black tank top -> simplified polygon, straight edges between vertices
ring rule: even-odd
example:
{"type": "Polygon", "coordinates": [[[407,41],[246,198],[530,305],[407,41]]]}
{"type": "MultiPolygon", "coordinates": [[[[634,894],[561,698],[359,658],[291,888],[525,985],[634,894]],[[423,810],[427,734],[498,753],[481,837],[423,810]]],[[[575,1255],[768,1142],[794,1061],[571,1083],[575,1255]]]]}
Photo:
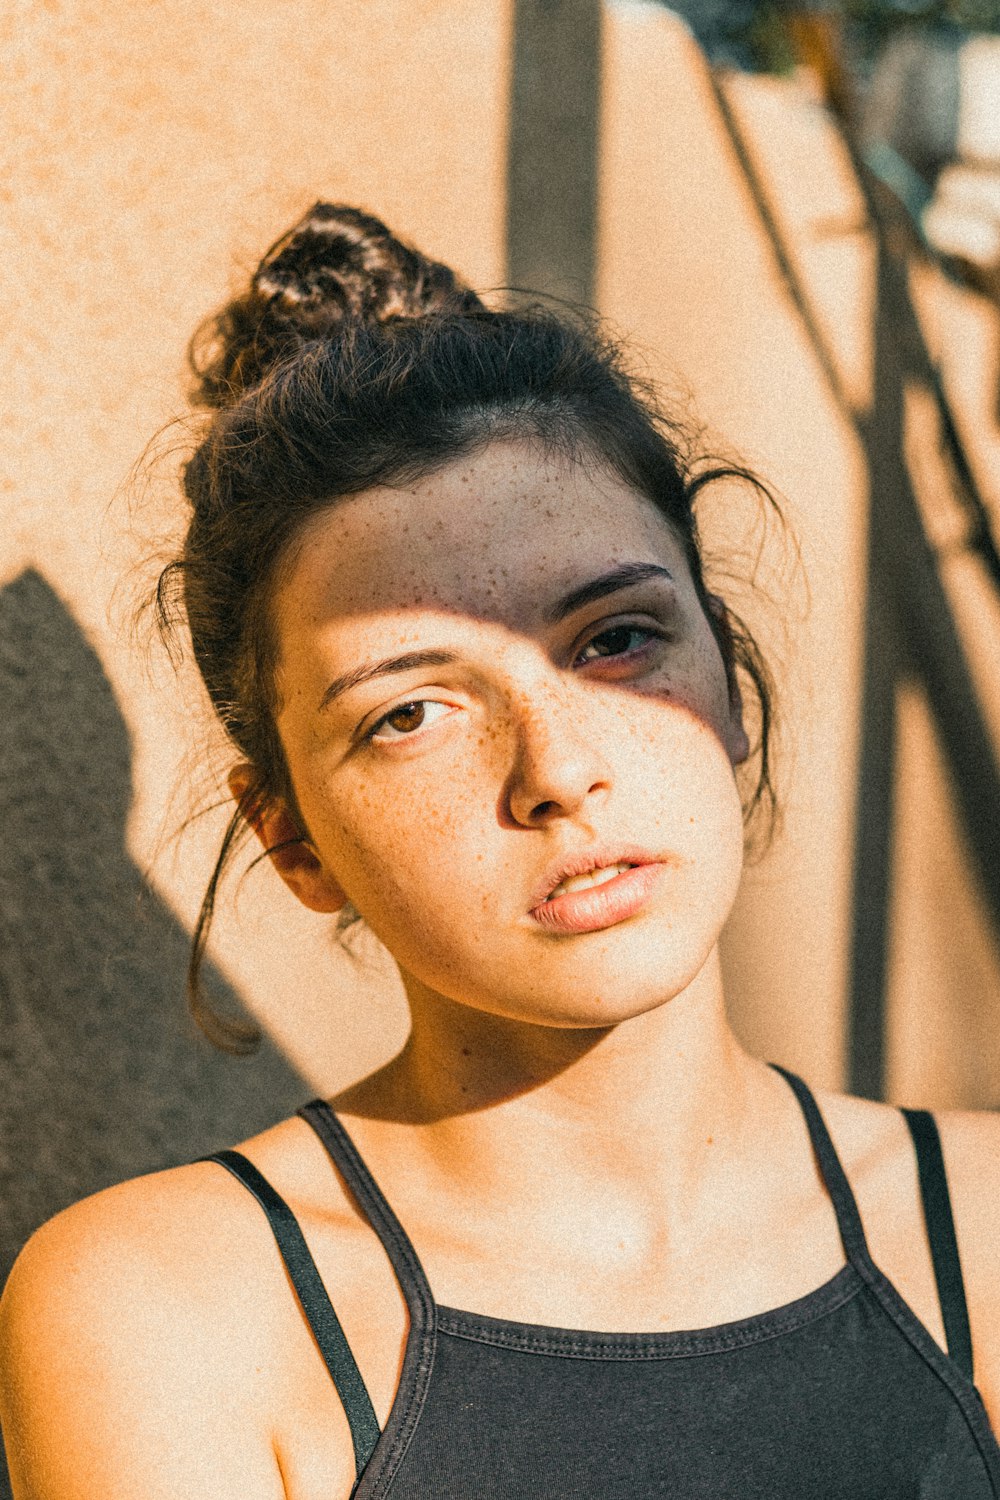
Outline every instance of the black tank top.
{"type": "Polygon", "coordinates": [[[386,1249],[408,1304],[410,1325],[400,1383],[384,1430],[380,1431],[366,1388],[295,1218],[286,1204],[247,1159],[229,1150],[209,1158],[227,1167],[255,1195],[268,1217],[299,1301],[349,1417],[357,1465],[356,1500],[648,1500],[983,1500],[1000,1497],[1000,1452],[972,1377],[972,1352],[957,1246],[937,1128],[930,1113],[904,1110],[916,1148],[924,1210],[949,1350],[944,1353],[869,1255],[854,1196],[812,1094],[798,1077],[779,1069],[798,1097],[836,1215],[848,1263],[820,1288],[780,1308],[711,1328],[672,1332],[600,1333],[518,1323],[436,1305],[412,1245],[334,1113],[319,1099],[299,1111],[320,1138],[386,1249]]]}

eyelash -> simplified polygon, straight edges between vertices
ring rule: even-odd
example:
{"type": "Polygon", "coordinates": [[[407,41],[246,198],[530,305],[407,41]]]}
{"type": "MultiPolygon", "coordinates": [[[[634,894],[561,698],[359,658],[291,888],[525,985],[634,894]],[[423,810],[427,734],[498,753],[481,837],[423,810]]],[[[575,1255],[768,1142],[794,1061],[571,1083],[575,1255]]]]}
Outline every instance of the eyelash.
{"type": "MultiPolygon", "coordinates": [[[[434,705],[438,700],[429,700],[417,699],[402,702],[381,717],[362,737],[364,741],[369,742],[375,741],[378,731],[386,724],[389,719],[407,709],[418,707],[427,704],[434,705]]],[[[398,739],[405,739],[413,736],[404,734],[399,734],[398,739]]]]}
{"type": "MultiPolygon", "coordinates": [[[[623,632],[644,634],[653,639],[663,639],[663,631],[635,622],[625,621],[605,628],[596,632],[586,643],[576,657],[576,661],[580,660],[583,652],[604,636],[623,632]]],[[[637,656],[647,647],[643,646],[630,651],[610,653],[607,657],[593,657],[589,660],[602,660],[637,656]]]]}
{"type": "MultiPolygon", "coordinates": [[[[650,639],[641,646],[630,651],[610,653],[606,656],[592,657],[588,660],[611,660],[638,656],[647,649],[651,640],[664,638],[664,631],[637,623],[622,622],[595,632],[574,659],[574,664],[581,660],[583,652],[604,636],[623,632],[644,634],[650,639]]],[[[407,709],[437,702],[437,700],[414,699],[402,702],[381,716],[361,738],[366,742],[374,742],[379,730],[395,715],[407,709]]],[[[397,739],[412,737],[401,733],[397,739]]]]}

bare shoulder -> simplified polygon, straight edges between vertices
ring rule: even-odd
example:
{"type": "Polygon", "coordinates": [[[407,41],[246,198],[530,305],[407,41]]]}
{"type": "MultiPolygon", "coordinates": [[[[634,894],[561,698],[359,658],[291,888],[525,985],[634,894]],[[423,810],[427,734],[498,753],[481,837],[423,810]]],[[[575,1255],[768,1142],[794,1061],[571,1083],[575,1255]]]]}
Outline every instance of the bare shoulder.
{"type": "Polygon", "coordinates": [[[174,1317],[181,1302],[196,1310],[213,1307],[223,1316],[228,1305],[227,1287],[237,1285],[235,1276],[246,1238],[232,1233],[241,1218],[242,1196],[226,1186],[227,1176],[213,1163],[196,1163],[128,1180],[72,1204],[38,1229],[19,1255],[0,1301],[0,1324],[5,1328],[26,1310],[43,1317],[69,1317],[81,1304],[92,1314],[107,1306],[134,1325],[152,1325],[174,1317]]]}
{"type": "Polygon", "coordinates": [[[18,1257],[0,1303],[0,1410],[16,1496],[77,1497],[114,1493],[121,1497],[176,1497],[206,1493],[279,1500],[285,1493],[270,1442],[250,1361],[241,1355],[246,1333],[240,1326],[233,1268],[225,1256],[220,1264],[210,1253],[225,1233],[226,1212],[205,1165],[192,1165],[123,1183],[71,1206],[39,1229],[18,1257]]]}
{"type": "Polygon", "coordinates": [[[1000,1114],[992,1111],[970,1111],[946,1110],[935,1112],[955,1208],[972,1236],[973,1230],[982,1229],[985,1239],[994,1241],[994,1251],[1000,1255],[1000,1217],[997,1212],[1000,1190],[1000,1114]]]}
{"type": "MultiPolygon", "coordinates": [[[[940,1137],[969,1312],[976,1381],[996,1431],[1000,1432],[1000,1115],[988,1111],[933,1110],[940,1137]]],[[[891,1257],[901,1267],[910,1265],[909,1257],[893,1247],[893,1236],[903,1236],[925,1243],[925,1233],[914,1149],[902,1114],[895,1106],[817,1090],[817,1098],[856,1191],[874,1258],[892,1275],[891,1257]]],[[[930,1327],[936,1319],[936,1290],[927,1250],[923,1272],[915,1269],[916,1285],[927,1284],[935,1310],[924,1318],[930,1327]]]]}
{"type": "MultiPolygon", "coordinates": [[[[251,1196],[216,1163],[196,1163],[131,1180],[76,1203],[39,1228],[20,1254],[0,1300],[0,1418],[10,1453],[15,1495],[78,1500],[114,1492],[120,1499],[171,1500],[208,1493],[222,1500],[286,1500],[280,1452],[280,1390],[287,1384],[288,1325],[297,1317],[266,1221],[251,1196]]],[[[287,1154],[289,1121],[253,1141],[264,1155],[287,1154]]],[[[332,1447],[342,1447],[333,1416],[332,1447]]]]}
{"type": "Polygon", "coordinates": [[[102,1335],[107,1341],[140,1324],[154,1326],[165,1309],[175,1312],[178,1299],[198,1300],[198,1261],[205,1259],[198,1241],[188,1243],[197,1221],[208,1213],[208,1236],[214,1237],[217,1210],[202,1166],[186,1166],[124,1182],[72,1204],[37,1230],[19,1255],[0,1301],[0,1322],[5,1357],[11,1353],[12,1337],[26,1318],[38,1335],[57,1325],[68,1327],[75,1319],[83,1325],[73,1332],[85,1338],[94,1318],[109,1325],[102,1335]]]}
{"type": "Polygon", "coordinates": [[[946,1168],[969,1310],[976,1380],[996,1429],[1000,1433],[1000,1116],[991,1112],[935,1111],[946,1168]]]}
{"type": "MultiPolygon", "coordinates": [[[[986,1111],[935,1110],[962,1262],[967,1279],[996,1281],[1000,1262],[1000,1114],[986,1111]]],[[[816,1096],[852,1179],[867,1169],[884,1173],[886,1189],[890,1178],[903,1185],[916,1181],[916,1162],[910,1135],[900,1110],[893,1105],[817,1090],[816,1096]]]]}
{"type": "MultiPolygon", "coordinates": [[[[994,1251],[1000,1255],[1000,1220],[996,1215],[997,1195],[1000,1191],[1000,1114],[986,1111],[934,1110],[934,1118],[937,1123],[955,1215],[970,1242],[984,1238],[994,1242],[994,1251]]],[[[816,1099],[840,1151],[860,1166],[879,1158],[889,1165],[900,1164],[900,1158],[915,1162],[910,1135],[900,1109],[894,1105],[816,1089],[816,1099]]]]}
{"type": "Polygon", "coordinates": [[[933,1112],[938,1128],[974,1334],[978,1331],[980,1348],[989,1343],[1000,1347],[1000,1116],[992,1112],[944,1110],[933,1112]]]}

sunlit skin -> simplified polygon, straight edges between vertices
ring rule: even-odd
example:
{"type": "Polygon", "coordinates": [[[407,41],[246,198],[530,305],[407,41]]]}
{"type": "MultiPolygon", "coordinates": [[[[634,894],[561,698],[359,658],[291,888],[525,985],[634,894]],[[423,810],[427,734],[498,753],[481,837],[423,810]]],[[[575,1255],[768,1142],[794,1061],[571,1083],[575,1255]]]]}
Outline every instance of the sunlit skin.
{"type": "Polygon", "coordinates": [[[346,893],[402,967],[408,987],[513,1019],[574,1028],[600,1026],[646,1012],[683,991],[705,964],[735,894],[741,864],[742,820],[732,770],[747,748],[718,645],[696,595],[679,543],[654,509],[609,476],[502,447],[452,467],[407,491],[377,490],[320,515],[307,529],[275,608],[281,643],[278,727],[316,862],[284,865],[303,899],[333,909],[346,893]],[[587,935],[552,935],[529,916],[532,889],[559,856],[606,844],[642,845],[666,861],[665,875],[649,911],[621,928],[587,935]],[[353,665],[427,647],[454,653],[456,661],[370,680],[320,707],[327,683],[353,665]],[[667,566],[671,573],[609,593],[549,625],[545,614],[567,593],[622,564],[667,566]]]}
{"type": "MultiPolygon", "coordinates": [[[[716,1128],[720,1099],[740,1099],[739,1078],[719,1075],[749,1065],[726,1028],[716,944],[739,883],[744,832],[733,768],[748,755],[739,702],[676,536],[652,504],[596,465],[543,457],[530,447],[503,443],[404,488],[370,491],[317,516],[302,534],[273,606],[280,647],[278,725],[308,842],[274,856],[284,878],[307,905],[332,912],[348,897],[399,963],[413,1015],[413,1037],[401,1060],[362,1088],[368,1111],[387,1088],[409,1113],[440,1119],[530,1092],[535,1116],[570,1099],[586,1099],[587,1130],[617,1154],[629,1140],[639,1113],[674,1119],[667,1153],[675,1172],[688,1167],[685,1139],[704,1142],[697,1099],[709,1100],[716,1128]],[[551,933],[531,917],[532,893],[549,867],[563,855],[610,844],[641,845],[664,862],[649,905],[625,922],[585,934],[551,933]],[[455,661],[371,680],[324,703],[330,683],[358,665],[425,648],[453,652],[455,661]],[[669,571],[590,601],[553,625],[547,618],[565,595],[627,563],[669,571]]],[[[284,843],[297,830],[279,809],[260,826],[265,842],[284,843]]]]}
{"type": "MultiPolygon", "coordinates": [[[[736,774],[749,753],[738,693],[720,651],[722,601],[698,597],[678,539],[651,503],[583,454],[578,462],[498,443],[405,487],[370,490],[321,511],[306,524],[280,569],[272,601],[279,731],[295,797],[256,814],[257,831],[279,876],[325,921],[349,899],[398,963],[412,1012],[412,1034],[398,1057],[332,1101],[413,1241],[438,1303],[522,1322],[609,1331],[703,1328],[758,1314],[809,1293],[839,1273],[845,1255],[799,1108],[785,1082],[740,1045],[727,1020],[718,942],[741,880],[743,829],[736,774]],[[554,932],[531,916],[541,880],[563,857],[600,846],[645,848],[661,867],[645,905],[598,931],[554,932]],[[430,650],[441,659],[344,685],[374,663],[430,650]],[[625,567],[649,571],[612,590],[608,576],[625,567]]],[[[354,1483],[353,1447],[343,1408],[304,1322],[259,1206],[218,1165],[194,1163],[126,1182],[72,1206],[31,1237],[0,1304],[0,1408],[18,1500],[182,1500],[346,1500],[354,1483]]],[[[407,1335],[406,1309],[385,1255],[307,1124],[293,1117],[238,1145],[295,1212],[383,1424],[396,1394],[407,1335]]],[[[874,1257],[940,1345],[944,1336],[908,1131],[896,1109],[819,1090],[818,1099],[855,1192],[874,1257]]],[[[1000,1424],[1000,1260],[995,1205],[1000,1194],[1000,1136],[990,1115],[939,1115],[966,1282],[978,1385],[995,1428],[1000,1424]]],[[[257,772],[242,764],[231,773],[233,796],[243,799],[257,772]]]]}
{"type": "MultiPolygon", "coordinates": [[[[445,1244],[424,1233],[421,1249],[440,1300],[497,1314],[578,1326],[601,1326],[609,1309],[550,1300],[571,1239],[594,1285],[614,1286],[615,1327],[716,1320],[704,1297],[712,1255],[754,1261],[741,1215],[747,1174],[768,1169],[768,1113],[798,1118],[787,1088],[737,1044],[726,1019],[717,943],[740,881],[744,825],[734,771],[749,753],[739,698],[675,533],[652,504],[594,462],[547,458],[527,445],[498,444],[404,488],[372,490],[316,516],[299,537],[274,596],[279,727],[297,807],[272,807],[257,828],[281,875],[309,907],[329,914],[349,898],[398,963],[412,1011],[412,1034],[400,1057],[336,1101],[405,1221],[454,1225],[445,1244]],[[646,848],[662,865],[649,902],[625,921],[583,934],[552,933],[530,914],[546,872],[568,854],[616,845],[646,848]],[[371,679],[333,695],[331,687],[374,662],[430,649],[453,659],[371,679]],[[665,1254],[702,1260],[680,1299],[666,1298],[658,1266],[665,1254]],[[554,617],[561,602],[625,567],[650,573],[554,617]],[[483,1252],[499,1236],[522,1252],[493,1286],[484,1283],[483,1252]]],[[[733,1317],[745,1310],[746,1267],[727,1276],[733,1317]]],[[[807,1289],[783,1277],[763,1303],[807,1289]]],[[[244,766],[231,779],[238,796],[253,776],[244,766]]]]}

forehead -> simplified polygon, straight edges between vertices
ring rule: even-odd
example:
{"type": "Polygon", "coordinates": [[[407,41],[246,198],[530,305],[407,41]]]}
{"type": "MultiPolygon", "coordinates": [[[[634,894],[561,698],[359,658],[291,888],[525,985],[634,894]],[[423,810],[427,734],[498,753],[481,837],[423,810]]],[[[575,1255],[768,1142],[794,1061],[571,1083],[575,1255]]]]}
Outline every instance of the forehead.
{"type": "Polygon", "coordinates": [[[659,561],[678,575],[686,575],[683,550],[673,530],[651,503],[609,472],[588,461],[546,454],[528,444],[505,442],[492,445],[404,487],[377,487],[342,501],[310,519],[290,556],[274,600],[280,630],[292,622],[320,624],[336,615],[358,615],[428,608],[523,628],[544,612],[547,601],[621,561],[659,561]]]}

